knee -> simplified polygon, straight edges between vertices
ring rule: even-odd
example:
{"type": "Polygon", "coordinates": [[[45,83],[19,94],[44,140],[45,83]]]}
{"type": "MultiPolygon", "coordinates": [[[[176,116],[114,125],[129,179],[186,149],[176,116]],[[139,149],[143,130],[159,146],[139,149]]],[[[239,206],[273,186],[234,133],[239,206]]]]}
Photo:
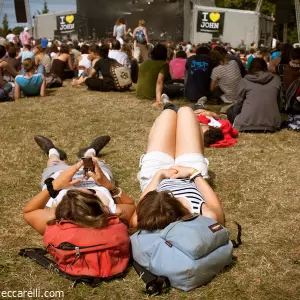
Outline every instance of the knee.
{"type": "Polygon", "coordinates": [[[191,109],[193,108],[187,107],[181,107],[178,112],[178,115],[189,114],[194,114],[193,110],[191,109]]]}

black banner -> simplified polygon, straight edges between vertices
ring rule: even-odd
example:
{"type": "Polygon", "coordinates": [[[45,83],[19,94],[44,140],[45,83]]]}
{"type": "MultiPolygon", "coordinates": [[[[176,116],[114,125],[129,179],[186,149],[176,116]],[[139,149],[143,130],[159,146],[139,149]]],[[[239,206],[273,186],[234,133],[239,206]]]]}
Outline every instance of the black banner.
{"type": "Polygon", "coordinates": [[[62,34],[66,34],[74,32],[76,28],[76,21],[77,15],[75,14],[69,14],[71,15],[66,15],[58,16],[57,19],[57,33],[62,34]]]}
{"type": "Polygon", "coordinates": [[[197,32],[201,32],[214,33],[223,34],[224,25],[225,13],[215,12],[211,12],[199,11],[198,13],[197,32]]]}

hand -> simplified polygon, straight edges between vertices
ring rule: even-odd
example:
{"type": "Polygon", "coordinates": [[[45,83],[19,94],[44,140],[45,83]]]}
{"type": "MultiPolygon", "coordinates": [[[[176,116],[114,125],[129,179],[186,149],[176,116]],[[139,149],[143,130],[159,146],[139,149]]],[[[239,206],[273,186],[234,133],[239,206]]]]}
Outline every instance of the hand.
{"type": "Polygon", "coordinates": [[[194,171],[195,169],[193,168],[181,166],[172,166],[172,170],[176,171],[176,173],[170,178],[172,179],[185,178],[189,178],[194,171]]]}
{"type": "Polygon", "coordinates": [[[173,178],[171,177],[177,174],[177,171],[173,169],[163,169],[159,171],[160,178],[163,180],[164,179],[168,179],[173,178]]]}
{"type": "Polygon", "coordinates": [[[54,190],[56,190],[56,191],[70,187],[80,182],[82,182],[82,179],[80,179],[72,180],[76,172],[80,169],[83,164],[83,161],[81,161],[76,164],[63,171],[56,179],[52,182],[54,190]]]}
{"type": "Polygon", "coordinates": [[[92,158],[94,163],[94,167],[95,171],[93,172],[89,171],[88,173],[89,177],[92,177],[97,185],[102,186],[106,188],[111,191],[111,189],[112,191],[115,187],[104,174],[100,167],[99,167],[97,158],[93,157],[92,158]]]}

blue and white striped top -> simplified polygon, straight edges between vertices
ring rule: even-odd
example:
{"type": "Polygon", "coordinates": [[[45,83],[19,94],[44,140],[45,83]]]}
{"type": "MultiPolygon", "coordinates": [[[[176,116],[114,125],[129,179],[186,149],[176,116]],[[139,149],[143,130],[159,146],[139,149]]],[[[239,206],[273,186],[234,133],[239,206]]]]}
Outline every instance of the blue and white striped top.
{"type": "Polygon", "coordinates": [[[202,206],[204,202],[204,199],[202,195],[198,189],[197,189],[195,184],[188,179],[165,179],[158,185],[157,190],[159,192],[165,191],[167,192],[171,192],[174,197],[180,198],[184,198],[190,201],[191,206],[193,214],[202,214],[202,206]]]}

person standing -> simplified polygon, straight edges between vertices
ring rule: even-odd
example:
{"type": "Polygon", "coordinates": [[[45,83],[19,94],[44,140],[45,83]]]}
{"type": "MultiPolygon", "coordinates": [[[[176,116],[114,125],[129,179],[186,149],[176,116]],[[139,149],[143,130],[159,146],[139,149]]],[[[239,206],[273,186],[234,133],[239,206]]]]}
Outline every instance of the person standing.
{"type": "Polygon", "coordinates": [[[31,43],[31,36],[29,32],[29,28],[27,27],[25,27],[23,32],[21,32],[20,37],[21,42],[23,46],[26,45],[32,44],[31,43]]]}
{"type": "Polygon", "coordinates": [[[49,42],[47,38],[45,37],[41,39],[41,44],[43,49],[47,49],[48,45],[48,41],[49,42]]]}
{"type": "Polygon", "coordinates": [[[135,42],[134,49],[135,47],[135,52],[139,53],[139,57],[135,57],[139,62],[141,57],[143,62],[144,61],[148,59],[148,47],[149,41],[148,37],[147,30],[144,25],[145,25],[145,21],[143,20],[139,20],[138,27],[136,28],[135,29],[133,33],[133,38],[135,42]]]}
{"type": "Polygon", "coordinates": [[[123,17],[119,17],[117,21],[115,27],[114,25],[113,35],[116,39],[117,40],[120,42],[121,46],[124,44],[124,37],[128,35],[129,32],[131,32],[131,29],[126,30],[126,23],[124,18],[123,17]]]}

